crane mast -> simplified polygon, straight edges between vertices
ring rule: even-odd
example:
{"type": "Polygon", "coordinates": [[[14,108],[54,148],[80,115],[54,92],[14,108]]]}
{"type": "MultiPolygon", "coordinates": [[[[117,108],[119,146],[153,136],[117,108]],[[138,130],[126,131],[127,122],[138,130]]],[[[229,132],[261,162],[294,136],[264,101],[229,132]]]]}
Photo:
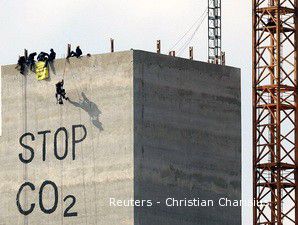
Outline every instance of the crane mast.
{"type": "Polygon", "coordinates": [[[221,0],[208,0],[208,61],[209,63],[222,64],[222,53],[221,49],[222,45],[221,36],[222,38],[222,32],[221,27],[222,29],[221,18],[221,0]]]}
{"type": "Polygon", "coordinates": [[[253,81],[252,97],[253,113],[253,196],[255,202],[253,216],[253,225],[259,225],[263,224],[272,225],[293,225],[298,224],[298,201],[297,183],[298,175],[297,171],[298,153],[298,114],[297,105],[298,101],[297,72],[297,42],[298,32],[297,8],[298,0],[253,0],[253,48],[252,61],[253,69],[252,73],[253,81]]]}

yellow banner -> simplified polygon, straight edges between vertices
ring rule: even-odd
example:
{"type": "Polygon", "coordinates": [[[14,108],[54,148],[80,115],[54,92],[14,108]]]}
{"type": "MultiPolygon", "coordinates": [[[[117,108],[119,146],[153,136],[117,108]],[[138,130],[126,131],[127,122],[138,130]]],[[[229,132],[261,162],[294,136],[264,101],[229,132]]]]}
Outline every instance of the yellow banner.
{"type": "Polygon", "coordinates": [[[49,72],[48,67],[45,67],[45,62],[41,61],[38,61],[36,64],[36,68],[35,73],[36,71],[36,76],[37,80],[43,80],[48,78],[49,76],[49,72]]]}

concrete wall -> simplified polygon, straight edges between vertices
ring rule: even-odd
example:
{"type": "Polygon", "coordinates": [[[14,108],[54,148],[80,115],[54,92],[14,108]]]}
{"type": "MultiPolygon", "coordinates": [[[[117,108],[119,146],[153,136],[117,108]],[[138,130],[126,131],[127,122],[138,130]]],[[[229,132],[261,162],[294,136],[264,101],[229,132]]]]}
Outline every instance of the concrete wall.
{"type": "MultiPolygon", "coordinates": [[[[68,61],[58,59],[51,70],[51,78],[46,81],[37,81],[32,73],[22,77],[12,66],[2,66],[2,135],[0,139],[0,225],[19,225],[23,224],[38,225],[42,224],[55,225],[62,224],[67,225],[90,224],[133,224],[133,208],[118,208],[108,207],[110,197],[133,197],[133,102],[132,51],[114,54],[100,55],[79,59],[73,58],[68,61]],[[41,212],[38,202],[38,196],[39,188],[44,180],[51,180],[58,186],[59,196],[58,210],[49,215],[41,212]],[[66,127],[69,137],[69,155],[63,160],[57,160],[54,155],[54,133],[60,127],[66,127]],[[29,151],[22,148],[19,143],[19,137],[26,132],[33,132],[36,141],[31,141],[30,137],[26,138],[28,144],[34,148],[35,156],[32,162],[26,165],[20,162],[18,155],[23,152],[30,156],[29,151]],[[16,195],[20,186],[26,181],[30,181],[37,187],[33,193],[27,186],[21,196],[21,203],[27,210],[33,202],[37,203],[33,213],[25,217],[19,213],[16,204],[16,195]],[[72,160],[72,146],[71,142],[72,126],[79,124],[86,126],[88,134],[85,140],[76,146],[76,159],[72,160]],[[55,84],[64,77],[65,87],[71,100],[63,105],[56,104],[55,93],[55,84]],[[77,217],[64,217],[63,213],[71,202],[69,198],[65,204],[62,200],[68,195],[74,195],[76,199],[76,204],[69,212],[79,212],[77,217]],[[51,133],[47,135],[46,161],[42,162],[42,148],[43,136],[36,133],[49,129],[51,133]],[[26,203],[25,199],[26,195],[28,208],[25,207],[26,203]]],[[[52,188],[48,185],[44,192],[44,204],[48,209],[53,205],[54,199],[52,188]]],[[[64,153],[65,144],[59,141],[58,146],[60,156],[64,153]]],[[[83,133],[79,128],[77,138],[82,137],[83,133]]],[[[59,136],[64,139],[62,132],[59,136]]]]}
{"type": "MultiPolygon", "coordinates": [[[[31,72],[26,76],[20,75],[14,65],[1,67],[2,119],[2,134],[0,141],[0,225],[38,225],[43,224],[62,225],[107,225],[111,224],[144,225],[211,225],[240,224],[240,208],[169,208],[162,203],[166,197],[173,197],[180,199],[196,197],[203,199],[216,199],[222,196],[240,200],[241,163],[240,152],[240,70],[235,68],[219,66],[140,51],[128,51],[67,60],[56,60],[50,71],[50,79],[46,81],[37,81],[31,72]],[[53,181],[58,187],[58,208],[51,214],[43,213],[39,206],[39,188],[45,180],[53,181]],[[68,153],[64,160],[57,159],[54,154],[55,133],[59,127],[66,127],[68,138],[68,153]],[[110,197],[123,200],[138,199],[153,200],[153,207],[110,207],[109,202],[110,197]],[[76,145],[76,159],[72,158],[72,125],[84,125],[87,130],[87,138],[76,145]],[[35,185],[36,190],[32,192],[27,185],[20,196],[20,205],[27,210],[32,203],[36,203],[34,211],[25,217],[18,211],[16,197],[18,191],[23,182],[30,182],[35,185]],[[55,102],[55,84],[63,78],[70,101],[61,106],[55,102]],[[27,135],[23,140],[23,144],[33,147],[35,155],[31,163],[25,164],[19,160],[19,153],[27,160],[31,155],[30,150],[23,148],[19,142],[20,137],[29,131],[34,137],[34,141],[27,135]],[[71,197],[64,203],[64,198],[69,195],[75,196],[76,202],[69,212],[78,212],[77,216],[65,217],[64,212],[71,202],[71,197]],[[46,158],[43,162],[43,134],[37,134],[42,131],[49,131],[46,135],[46,158]]],[[[53,189],[49,184],[44,190],[42,201],[45,208],[51,208],[55,200],[53,189]]],[[[66,148],[64,133],[59,131],[56,139],[58,156],[62,156],[66,148]]],[[[83,137],[85,131],[80,126],[76,130],[76,139],[83,137]]]]}
{"type": "Polygon", "coordinates": [[[191,225],[195,224],[206,225],[241,225],[241,207],[206,207],[166,207],[164,203],[167,198],[172,197],[176,199],[188,199],[199,198],[203,200],[211,199],[216,202],[223,197],[237,200],[241,200],[241,121],[240,88],[240,69],[215,65],[148,53],[134,52],[134,79],[135,145],[134,159],[135,163],[135,198],[153,199],[162,203],[148,208],[139,208],[135,214],[136,224],[145,225],[157,224],[168,225],[191,225]]]}

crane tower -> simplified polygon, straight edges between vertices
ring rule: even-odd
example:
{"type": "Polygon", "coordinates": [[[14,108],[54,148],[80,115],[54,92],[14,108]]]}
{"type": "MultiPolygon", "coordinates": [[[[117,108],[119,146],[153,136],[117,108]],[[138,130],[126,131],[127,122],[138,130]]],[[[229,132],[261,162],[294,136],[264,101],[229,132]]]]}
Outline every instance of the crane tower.
{"type": "Polygon", "coordinates": [[[297,105],[298,101],[297,80],[297,30],[298,23],[297,16],[297,0],[253,0],[253,57],[252,61],[253,67],[253,175],[253,193],[255,202],[253,224],[258,225],[264,224],[271,225],[285,225],[298,224],[298,196],[297,183],[298,175],[297,171],[298,153],[298,114],[297,105]]]}
{"type": "Polygon", "coordinates": [[[221,28],[221,0],[208,0],[208,62],[212,63],[221,64],[222,64],[222,60],[221,53],[222,55],[221,48],[221,39],[222,35],[221,28]]]}

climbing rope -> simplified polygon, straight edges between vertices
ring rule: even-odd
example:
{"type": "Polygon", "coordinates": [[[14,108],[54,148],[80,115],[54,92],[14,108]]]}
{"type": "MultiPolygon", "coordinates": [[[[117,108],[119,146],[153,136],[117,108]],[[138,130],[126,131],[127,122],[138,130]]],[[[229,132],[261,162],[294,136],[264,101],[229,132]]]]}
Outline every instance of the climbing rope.
{"type": "MultiPolygon", "coordinates": [[[[77,86],[76,82],[74,82],[75,88],[76,93],[78,98],[80,98],[80,96],[79,89],[81,89],[77,86]]],[[[63,80],[67,72],[66,70],[67,64],[67,58],[65,61],[63,75],[63,80]]],[[[68,65],[70,69],[70,73],[73,79],[75,80],[75,77],[71,71],[72,71],[71,65],[69,62],[68,65]]]]}
{"type": "Polygon", "coordinates": [[[63,80],[64,78],[64,77],[66,70],[67,59],[65,59],[64,67],[63,76],[63,80]]]}

